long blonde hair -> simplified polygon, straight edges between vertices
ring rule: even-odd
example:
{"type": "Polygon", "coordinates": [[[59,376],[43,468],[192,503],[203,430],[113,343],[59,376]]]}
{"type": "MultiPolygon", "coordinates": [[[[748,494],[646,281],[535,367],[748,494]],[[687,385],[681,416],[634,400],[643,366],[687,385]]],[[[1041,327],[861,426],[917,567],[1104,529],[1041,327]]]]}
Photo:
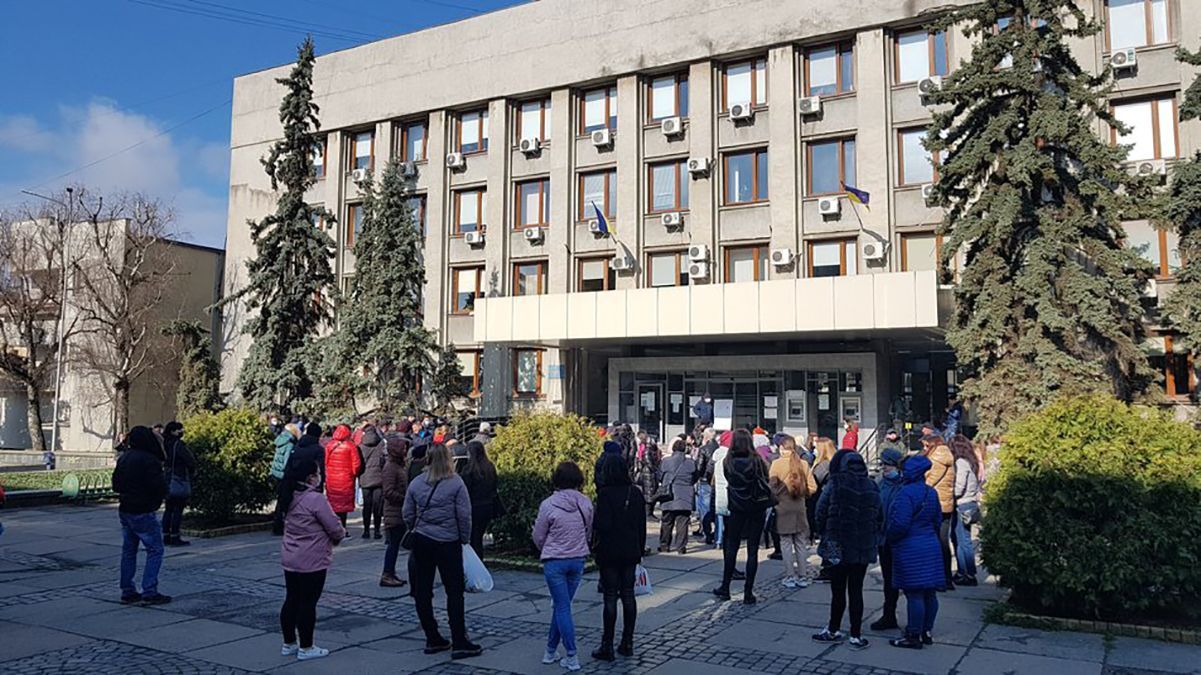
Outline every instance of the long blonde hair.
{"type": "Polygon", "coordinates": [[[446,445],[438,443],[432,445],[426,454],[426,467],[427,481],[435,482],[455,476],[455,471],[450,450],[446,445]]]}
{"type": "Polygon", "coordinates": [[[804,475],[805,460],[798,455],[794,437],[786,436],[780,443],[781,455],[788,457],[788,466],[783,481],[791,497],[795,499],[800,498],[805,491],[806,483],[804,475]]]}
{"type": "Polygon", "coordinates": [[[834,441],[827,437],[819,437],[815,443],[816,456],[814,461],[815,465],[820,462],[833,460],[832,459],[837,451],[837,447],[834,441]]]}

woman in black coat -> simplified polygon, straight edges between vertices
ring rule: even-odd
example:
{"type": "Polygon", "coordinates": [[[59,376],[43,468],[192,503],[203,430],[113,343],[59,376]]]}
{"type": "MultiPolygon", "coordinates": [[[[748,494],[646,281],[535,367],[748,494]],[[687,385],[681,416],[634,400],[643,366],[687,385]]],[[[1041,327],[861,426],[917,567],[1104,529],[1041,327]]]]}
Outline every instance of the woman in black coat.
{"type": "Polygon", "coordinates": [[[729,452],[723,461],[722,469],[725,480],[730,514],[726,520],[723,542],[724,567],[721,585],[712,592],[724,600],[730,600],[730,582],[734,575],[737,552],[745,539],[747,548],[747,558],[744,587],[744,604],[756,604],[753,590],[758,564],[758,550],[765,524],[767,510],[775,504],[768,480],[769,467],[754,449],[752,437],[745,429],[734,431],[729,452]]]}
{"type": "Polygon", "coordinates": [[[617,601],[620,596],[623,612],[623,629],[621,641],[616,651],[624,656],[633,656],[632,642],[637,612],[634,590],[636,566],[641,562],[646,536],[646,523],[643,492],[632,484],[626,464],[619,455],[606,453],[601,459],[597,473],[598,489],[593,527],[594,543],[592,548],[599,570],[603,595],[603,635],[600,648],[593,652],[593,657],[599,660],[611,661],[615,659],[613,646],[617,611],[617,601]]]}
{"type": "Polygon", "coordinates": [[[467,486],[472,508],[472,527],[470,544],[478,556],[483,557],[483,537],[491,521],[498,516],[497,507],[499,503],[497,470],[488,457],[483,442],[473,440],[466,444],[467,460],[461,476],[467,486]]]}

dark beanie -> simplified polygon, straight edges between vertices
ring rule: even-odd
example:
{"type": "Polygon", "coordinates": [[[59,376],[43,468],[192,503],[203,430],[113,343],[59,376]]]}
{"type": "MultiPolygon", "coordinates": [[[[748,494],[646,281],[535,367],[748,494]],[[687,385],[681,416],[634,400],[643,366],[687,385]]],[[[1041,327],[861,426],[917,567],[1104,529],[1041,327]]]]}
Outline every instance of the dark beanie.
{"type": "Polygon", "coordinates": [[[396,432],[404,434],[410,433],[412,426],[412,422],[407,419],[402,419],[397,423],[396,428],[396,432]]]}
{"type": "Polygon", "coordinates": [[[305,435],[316,438],[320,438],[323,432],[323,431],[319,424],[315,422],[310,422],[305,429],[305,435]]]}

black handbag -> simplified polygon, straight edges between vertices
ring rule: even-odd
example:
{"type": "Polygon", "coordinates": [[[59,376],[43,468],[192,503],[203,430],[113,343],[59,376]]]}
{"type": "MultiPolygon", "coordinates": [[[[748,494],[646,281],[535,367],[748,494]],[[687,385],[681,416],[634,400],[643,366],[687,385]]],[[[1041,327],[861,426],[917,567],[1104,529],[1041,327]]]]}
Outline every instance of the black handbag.
{"type": "Polygon", "coordinates": [[[412,551],[417,528],[422,515],[429,505],[441,481],[434,483],[434,484],[425,504],[420,511],[418,510],[412,527],[407,529],[400,542],[400,547],[407,551],[412,551]]]}

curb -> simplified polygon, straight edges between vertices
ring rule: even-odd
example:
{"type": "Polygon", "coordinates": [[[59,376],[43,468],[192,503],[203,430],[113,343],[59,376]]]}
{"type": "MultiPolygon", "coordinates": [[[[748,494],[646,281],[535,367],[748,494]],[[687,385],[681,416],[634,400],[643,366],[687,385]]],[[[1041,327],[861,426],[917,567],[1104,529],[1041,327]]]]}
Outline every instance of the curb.
{"type": "Polygon", "coordinates": [[[1135,624],[1053,617],[1036,615],[1014,611],[1007,611],[1004,618],[1022,621],[1043,623],[1061,630],[1095,633],[1155,640],[1195,645],[1201,645],[1201,630],[1173,628],[1135,624]]]}
{"type": "MultiPolygon", "coordinates": [[[[541,573],[543,569],[542,563],[537,560],[512,556],[486,556],[482,559],[486,567],[490,569],[519,571],[541,573]]],[[[589,558],[585,563],[584,574],[597,571],[597,564],[589,558]]]]}
{"type": "Polygon", "coordinates": [[[191,528],[181,528],[181,534],[190,537],[204,539],[214,538],[254,532],[269,531],[272,526],[272,521],[268,520],[261,523],[250,523],[214,528],[199,529],[191,528]]]}

